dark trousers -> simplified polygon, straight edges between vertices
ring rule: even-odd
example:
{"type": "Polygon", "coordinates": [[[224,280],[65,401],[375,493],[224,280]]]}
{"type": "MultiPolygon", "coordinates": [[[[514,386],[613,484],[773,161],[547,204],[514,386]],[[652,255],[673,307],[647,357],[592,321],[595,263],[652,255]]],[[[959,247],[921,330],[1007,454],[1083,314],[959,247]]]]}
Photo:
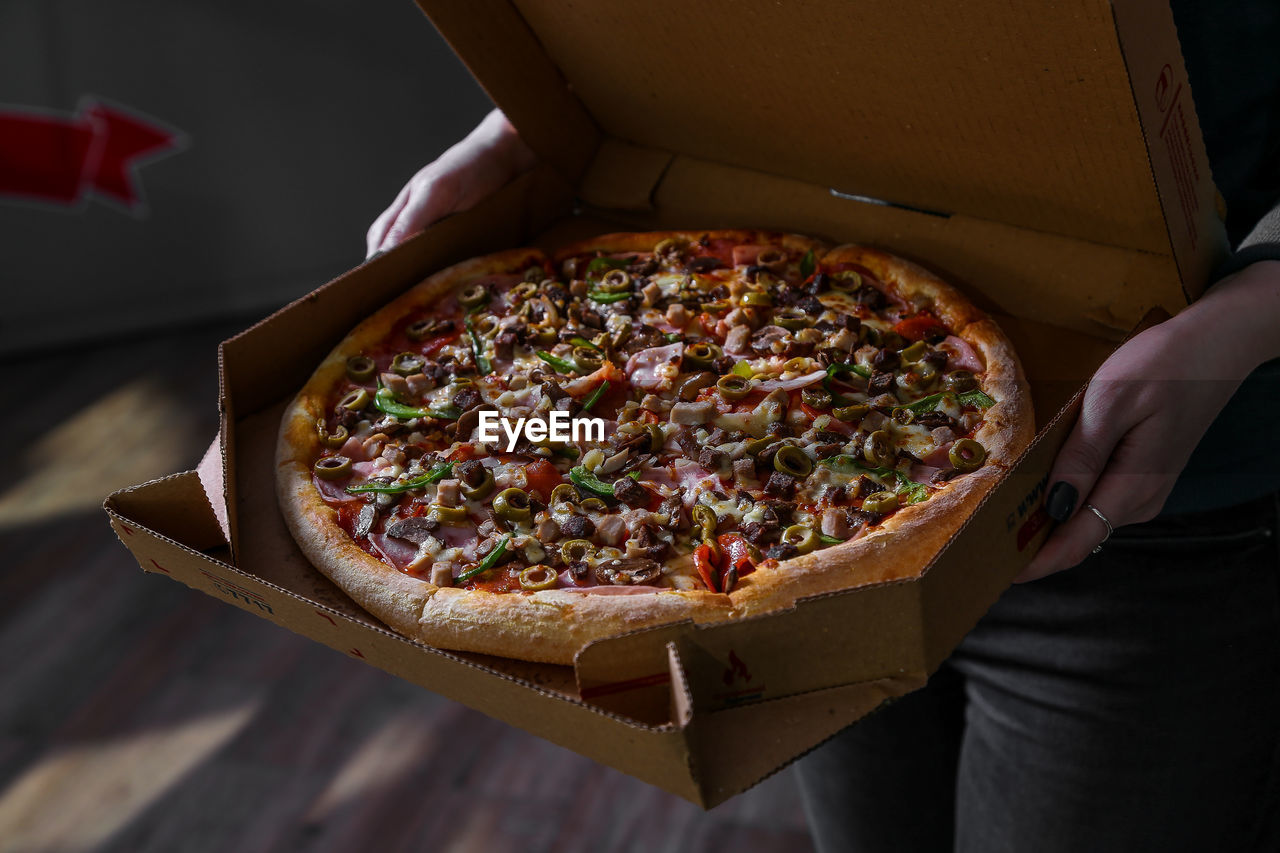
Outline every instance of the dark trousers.
{"type": "Polygon", "coordinates": [[[1101,553],[1070,571],[1008,590],[924,688],[879,710],[796,764],[813,836],[822,851],[922,853],[953,850],[986,853],[1101,853],[1105,851],[1280,851],[1280,605],[1275,497],[1238,507],[1190,516],[1164,517],[1117,531],[1101,553]]]}

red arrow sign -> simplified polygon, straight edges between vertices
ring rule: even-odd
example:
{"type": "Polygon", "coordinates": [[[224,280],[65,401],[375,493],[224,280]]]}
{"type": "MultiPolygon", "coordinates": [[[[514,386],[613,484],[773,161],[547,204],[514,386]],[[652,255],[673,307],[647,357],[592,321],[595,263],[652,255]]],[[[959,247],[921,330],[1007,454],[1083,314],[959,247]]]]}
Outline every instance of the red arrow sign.
{"type": "Polygon", "coordinates": [[[134,111],[86,98],[75,115],[56,114],[32,108],[0,107],[0,199],[28,200],[73,207],[94,196],[104,201],[118,203],[134,214],[142,211],[141,192],[135,173],[141,163],[179,150],[184,143],[180,134],[134,111]]]}

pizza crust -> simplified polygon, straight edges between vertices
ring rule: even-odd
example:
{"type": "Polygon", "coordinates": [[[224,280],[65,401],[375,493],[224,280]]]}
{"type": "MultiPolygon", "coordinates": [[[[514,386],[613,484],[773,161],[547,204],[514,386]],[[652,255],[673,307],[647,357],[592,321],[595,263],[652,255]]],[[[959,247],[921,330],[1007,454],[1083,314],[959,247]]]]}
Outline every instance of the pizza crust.
{"type": "MultiPolygon", "coordinates": [[[[434,646],[558,664],[571,663],[576,652],[590,642],[645,627],[685,620],[707,623],[783,609],[808,596],[916,577],[956,532],[1034,436],[1030,400],[1021,366],[1000,329],[951,287],[918,266],[878,250],[842,245],[823,254],[823,263],[852,262],[868,268],[910,305],[931,310],[980,353],[987,367],[981,388],[996,400],[977,436],[988,450],[988,465],[954,480],[927,501],[901,509],[866,536],[781,562],[768,561],[743,578],[729,595],[704,590],[621,593],[566,591],[499,593],[439,586],[400,572],[361,549],[338,524],[338,513],[326,504],[312,481],[311,464],[322,452],[315,421],[324,415],[350,356],[384,343],[404,314],[443,306],[458,284],[486,275],[517,273],[547,257],[536,249],[513,250],[462,262],[431,276],[358,325],[326,358],[284,414],[277,449],[277,494],[285,522],[308,560],[364,608],[398,632],[434,646]]],[[[750,230],[683,231],[605,235],[563,247],[553,255],[556,262],[581,254],[646,251],[666,236],[693,242],[704,236],[820,253],[825,245],[808,237],[750,230]]]]}

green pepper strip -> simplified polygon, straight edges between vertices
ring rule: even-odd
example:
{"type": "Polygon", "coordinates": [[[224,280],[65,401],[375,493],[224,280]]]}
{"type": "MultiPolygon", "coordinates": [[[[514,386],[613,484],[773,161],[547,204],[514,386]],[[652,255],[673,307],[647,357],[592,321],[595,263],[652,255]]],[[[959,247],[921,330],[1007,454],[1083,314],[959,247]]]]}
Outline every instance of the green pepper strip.
{"type": "Polygon", "coordinates": [[[801,276],[806,279],[813,274],[816,268],[816,259],[812,250],[808,250],[802,258],[800,262],[799,269],[801,276]]]}
{"type": "Polygon", "coordinates": [[[960,403],[985,409],[990,408],[995,405],[995,401],[983,392],[977,389],[969,391],[963,392],[958,395],[960,403]]]}
{"type": "Polygon", "coordinates": [[[465,327],[469,334],[470,339],[477,370],[480,375],[486,375],[492,372],[492,366],[486,355],[485,357],[483,344],[472,323],[470,315],[464,318],[465,327]]]}
{"type": "Polygon", "coordinates": [[[837,362],[827,366],[826,375],[823,380],[823,386],[832,396],[832,407],[838,407],[848,405],[848,400],[830,386],[833,381],[840,373],[852,373],[863,378],[869,378],[872,372],[861,365],[837,362]]]}
{"type": "Polygon", "coordinates": [[[505,553],[512,536],[508,533],[476,567],[457,576],[456,581],[466,581],[492,568],[505,553]]]}
{"type": "Polygon", "coordinates": [[[737,361],[734,365],[731,371],[732,373],[747,379],[751,379],[754,375],[754,372],[750,366],[746,361],[737,361]]]}
{"type": "MultiPolygon", "coordinates": [[[[980,390],[971,390],[956,395],[960,404],[973,406],[979,408],[989,408],[995,405],[995,401],[980,390]]],[[[927,396],[902,407],[919,414],[927,413],[936,409],[936,405],[950,392],[943,392],[927,396]]]]}
{"type": "MultiPolygon", "coordinates": [[[[615,491],[613,486],[598,479],[583,466],[579,465],[570,470],[570,480],[578,487],[602,497],[615,497],[615,491]]],[[[628,476],[635,480],[639,480],[640,474],[638,470],[631,472],[628,476]]]]}
{"type": "Polygon", "coordinates": [[[628,259],[601,257],[596,257],[589,262],[586,269],[587,274],[604,272],[615,269],[621,269],[629,266],[630,262],[628,259]]]}
{"type": "Polygon", "coordinates": [[[904,404],[902,408],[907,409],[917,414],[924,414],[935,410],[938,403],[944,399],[946,393],[937,393],[923,398],[908,404],[904,404]]]}
{"type": "Polygon", "coordinates": [[[820,533],[818,536],[820,542],[824,544],[840,544],[846,541],[846,540],[820,533]]]}
{"type": "Polygon", "coordinates": [[[391,484],[369,483],[347,487],[346,491],[352,494],[372,492],[397,494],[416,488],[439,482],[451,474],[454,464],[450,462],[436,464],[429,472],[411,480],[391,484]]]}
{"type": "Polygon", "coordinates": [[[609,388],[610,384],[608,380],[604,380],[587,399],[584,403],[582,411],[589,411],[601,397],[609,388]]]}
{"type": "Polygon", "coordinates": [[[929,499],[929,490],[927,486],[911,480],[903,473],[896,469],[867,466],[850,455],[837,455],[819,461],[819,465],[826,466],[838,471],[842,469],[847,473],[848,469],[893,479],[897,485],[896,492],[908,495],[908,504],[914,504],[929,499]]]}
{"type": "Polygon", "coordinates": [[[555,356],[545,351],[539,350],[535,352],[536,356],[548,364],[559,373],[569,373],[573,372],[577,369],[576,365],[568,361],[555,356]]]}
{"type": "Polygon", "coordinates": [[[569,343],[578,346],[586,347],[596,351],[602,351],[600,348],[588,340],[580,336],[575,336],[569,339],[569,343]]]}
{"type": "Polygon", "coordinates": [[[461,413],[451,407],[447,409],[434,409],[427,407],[412,407],[395,401],[391,390],[385,387],[380,387],[374,396],[374,405],[378,410],[398,418],[405,418],[428,417],[446,420],[456,420],[461,413]]]}
{"type": "Polygon", "coordinates": [[[630,298],[631,292],[618,292],[616,293],[604,291],[590,291],[587,296],[592,300],[598,303],[611,303],[621,301],[630,298]]]}

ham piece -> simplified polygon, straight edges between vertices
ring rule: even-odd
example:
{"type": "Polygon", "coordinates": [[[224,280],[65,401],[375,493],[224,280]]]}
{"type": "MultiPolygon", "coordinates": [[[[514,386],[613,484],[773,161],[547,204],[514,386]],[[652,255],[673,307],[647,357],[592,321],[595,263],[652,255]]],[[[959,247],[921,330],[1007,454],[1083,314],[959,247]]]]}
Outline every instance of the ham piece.
{"type": "Polygon", "coordinates": [[[953,335],[949,335],[939,344],[939,348],[948,354],[947,371],[963,369],[976,373],[982,372],[985,367],[979,356],[969,343],[953,335]]]}
{"type": "Polygon", "coordinates": [[[669,386],[671,380],[678,372],[678,365],[682,356],[683,344],[673,343],[668,345],[641,350],[630,357],[625,370],[628,379],[633,386],[646,390],[656,390],[669,386]]]}
{"type": "Polygon", "coordinates": [[[344,489],[351,483],[347,480],[334,481],[322,479],[313,475],[312,480],[316,488],[326,500],[337,502],[344,502],[362,500],[359,495],[348,494],[344,489]]]}
{"type": "Polygon", "coordinates": [[[404,568],[414,561],[418,552],[418,546],[410,541],[389,536],[384,533],[371,533],[368,538],[370,543],[379,554],[399,568],[404,568]]]}
{"type": "Polygon", "coordinates": [[[684,503],[691,508],[702,492],[723,488],[719,477],[707,471],[698,464],[688,459],[677,459],[674,464],[674,477],[677,483],[685,489],[684,503]]]}

